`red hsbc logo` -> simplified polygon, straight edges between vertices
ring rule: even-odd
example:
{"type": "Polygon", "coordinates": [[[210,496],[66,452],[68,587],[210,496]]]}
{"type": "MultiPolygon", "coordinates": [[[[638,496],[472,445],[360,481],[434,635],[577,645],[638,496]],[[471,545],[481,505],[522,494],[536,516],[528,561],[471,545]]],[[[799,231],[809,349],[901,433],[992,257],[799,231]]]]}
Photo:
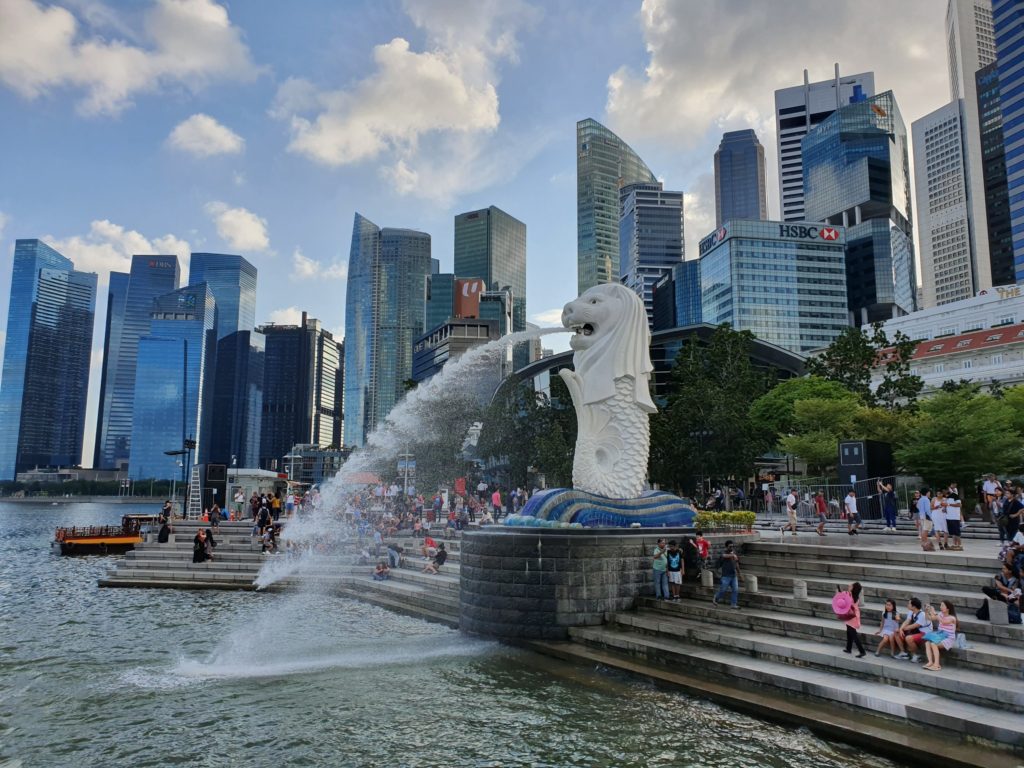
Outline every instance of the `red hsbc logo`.
{"type": "Polygon", "coordinates": [[[820,231],[819,236],[824,240],[834,241],[838,239],[838,231],[831,227],[823,227],[820,231]]]}

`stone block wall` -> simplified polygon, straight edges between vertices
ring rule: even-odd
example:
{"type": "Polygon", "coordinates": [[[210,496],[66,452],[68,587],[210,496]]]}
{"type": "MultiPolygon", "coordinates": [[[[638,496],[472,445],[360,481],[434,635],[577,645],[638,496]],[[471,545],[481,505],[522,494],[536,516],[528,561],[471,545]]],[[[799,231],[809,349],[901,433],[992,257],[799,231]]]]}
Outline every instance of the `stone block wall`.
{"type": "MultiPolygon", "coordinates": [[[[460,628],[469,633],[511,639],[565,639],[570,626],[602,624],[604,613],[632,609],[639,594],[652,594],[651,553],[659,537],[680,539],[693,534],[691,529],[530,529],[489,526],[477,531],[465,531],[461,540],[460,593],[460,628]]],[[[709,534],[713,552],[728,538],[739,544],[757,535],[709,534]]]]}

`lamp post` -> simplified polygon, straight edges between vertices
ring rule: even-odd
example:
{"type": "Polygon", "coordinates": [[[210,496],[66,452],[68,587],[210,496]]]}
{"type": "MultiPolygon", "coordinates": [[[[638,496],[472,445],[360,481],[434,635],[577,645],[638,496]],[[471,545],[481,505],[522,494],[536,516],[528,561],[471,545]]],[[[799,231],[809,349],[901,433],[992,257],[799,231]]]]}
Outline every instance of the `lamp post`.
{"type": "Polygon", "coordinates": [[[404,480],[403,495],[408,496],[409,484],[409,475],[410,461],[414,455],[410,453],[403,453],[398,455],[401,460],[402,458],[404,469],[404,480]]]}
{"type": "MultiPolygon", "coordinates": [[[[188,452],[184,449],[174,450],[164,451],[164,454],[170,456],[175,457],[175,461],[176,465],[184,470],[184,464],[179,457],[183,456],[188,452]]],[[[171,495],[172,499],[172,504],[176,503],[176,471],[172,476],[172,491],[171,495]]],[[[183,487],[184,485],[184,473],[183,475],[183,487]]]]}

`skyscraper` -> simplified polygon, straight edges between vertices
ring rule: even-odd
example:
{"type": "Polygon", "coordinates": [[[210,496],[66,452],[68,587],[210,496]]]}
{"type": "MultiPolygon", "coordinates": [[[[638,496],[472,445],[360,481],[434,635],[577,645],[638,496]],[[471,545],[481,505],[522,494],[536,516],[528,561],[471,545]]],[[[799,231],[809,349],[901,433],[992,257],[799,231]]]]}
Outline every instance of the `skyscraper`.
{"type": "Polygon", "coordinates": [[[284,467],[282,460],[296,444],[321,446],[339,445],[341,414],[337,412],[338,399],[337,390],[342,378],[341,346],[319,321],[303,314],[299,325],[266,325],[257,329],[265,338],[263,401],[259,465],[266,469],[280,469],[284,467]]]}
{"type": "MultiPolygon", "coordinates": [[[[967,296],[993,285],[988,238],[986,234],[985,188],[979,119],[977,108],[976,72],[995,61],[996,53],[992,22],[992,0],[948,0],[946,19],[947,51],[951,102],[964,101],[959,110],[963,148],[962,172],[965,182],[964,196],[968,222],[969,265],[949,275],[955,283],[970,283],[971,292],[967,296]]],[[[919,218],[926,214],[920,196],[918,200],[919,218]]],[[[925,281],[925,303],[930,306],[927,276],[925,281]]],[[[922,234],[922,257],[925,244],[922,234]]]]}
{"type": "Polygon", "coordinates": [[[716,325],[728,322],[738,330],[751,330],[759,339],[802,354],[828,346],[848,326],[846,272],[844,254],[844,231],[838,227],[799,223],[736,220],[728,222],[700,242],[701,321],[716,325]]]}
{"type": "Polygon", "coordinates": [[[207,253],[192,253],[190,261],[189,285],[207,284],[212,292],[217,306],[217,334],[219,340],[238,331],[249,331],[254,328],[256,303],[257,269],[242,256],[229,254],[207,253]]]}
{"type": "Polygon", "coordinates": [[[805,207],[807,220],[845,226],[848,305],[853,325],[859,326],[912,312],[916,303],[916,294],[909,165],[906,130],[891,90],[840,108],[808,133],[802,141],[805,207]]]}
{"type": "Polygon", "coordinates": [[[165,451],[181,449],[187,438],[197,442],[195,463],[203,463],[208,459],[211,424],[210,382],[215,364],[216,350],[216,307],[212,292],[205,283],[185,287],[153,299],[151,307],[149,332],[138,340],[129,465],[129,476],[134,480],[178,478],[180,472],[174,456],[167,456],[165,451]]]}
{"type": "Polygon", "coordinates": [[[428,276],[427,295],[425,306],[425,317],[424,332],[429,331],[445,323],[453,316],[456,275],[452,273],[435,273],[428,276]]]}
{"type": "Polygon", "coordinates": [[[0,395],[0,480],[14,480],[18,471],[41,467],[80,465],[89,374],[97,279],[96,274],[76,271],[71,261],[43,242],[35,239],[18,239],[15,246],[0,395]]]}
{"type": "Polygon", "coordinates": [[[211,462],[250,468],[259,466],[262,419],[266,339],[264,335],[255,331],[239,331],[220,338],[217,347],[217,364],[212,405],[213,410],[209,457],[211,462]]]}
{"type": "Polygon", "coordinates": [[[957,100],[912,123],[913,144],[916,169],[915,175],[924,306],[929,307],[971,297],[979,288],[979,277],[974,269],[975,261],[972,243],[976,235],[971,215],[966,157],[964,103],[962,99],[957,100]]]}
{"type": "Polygon", "coordinates": [[[996,45],[1008,194],[1016,279],[1018,283],[1024,282],[1024,140],[1024,67],[1021,60],[1021,54],[1024,50],[1024,3],[1020,0],[993,0],[993,23],[996,45]]]}
{"type": "Polygon", "coordinates": [[[133,425],[133,408],[135,393],[135,379],[139,340],[149,333],[154,299],[178,289],[179,280],[179,264],[176,256],[133,255],[122,307],[115,306],[104,347],[113,360],[105,359],[104,368],[107,375],[105,389],[105,403],[110,404],[101,411],[96,432],[98,461],[97,468],[112,469],[128,463],[133,425]],[[114,322],[120,319],[119,328],[114,322]]]}
{"type": "Polygon", "coordinates": [[[648,319],[648,325],[653,328],[653,284],[684,257],[684,239],[683,192],[665,191],[660,183],[628,184],[621,189],[620,248],[621,281],[643,299],[648,319]]]}
{"type": "Polygon", "coordinates": [[[620,273],[619,251],[620,188],[633,183],[657,183],[657,179],[636,153],[618,136],[593,119],[585,119],[577,122],[577,178],[578,292],[582,293],[595,285],[617,281],[620,273]]]}
{"type": "Polygon", "coordinates": [[[405,383],[412,375],[413,342],[424,330],[426,282],[431,270],[430,235],[412,230],[380,228],[356,212],[354,222],[347,283],[346,312],[344,442],[346,446],[360,446],[405,393],[405,383]]]}
{"type": "Polygon", "coordinates": [[[801,142],[805,135],[843,105],[874,95],[874,74],[870,72],[840,78],[838,63],[836,63],[834,79],[810,83],[805,69],[803,85],[775,90],[775,106],[777,130],[781,216],[784,221],[798,221],[811,217],[805,215],[801,142]]]}
{"type": "Polygon", "coordinates": [[[992,63],[975,73],[979,121],[981,136],[982,173],[984,184],[986,227],[984,234],[987,236],[992,280],[994,287],[1016,283],[1006,170],[999,83],[997,63],[992,63]]]}
{"type": "MultiPolygon", "coordinates": [[[[487,290],[510,290],[512,297],[512,332],[526,330],[526,225],[495,206],[456,215],[454,227],[454,269],[458,279],[480,278],[486,282],[487,290]]],[[[516,368],[527,364],[529,351],[527,345],[516,345],[516,368]]]]}
{"type": "Polygon", "coordinates": [[[753,129],[725,132],[714,158],[716,214],[716,226],[720,226],[726,219],[767,219],[766,176],[764,150],[753,129]]]}
{"type": "Polygon", "coordinates": [[[98,468],[103,467],[102,454],[103,444],[100,427],[106,423],[113,396],[113,384],[120,346],[121,333],[124,323],[125,304],[129,281],[129,274],[120,272],[110,272],[109,277],[106,307],[103,356],[101,368],[101,379],[98,405],[97,430],[94,439],[93,467],[98,468]]]}

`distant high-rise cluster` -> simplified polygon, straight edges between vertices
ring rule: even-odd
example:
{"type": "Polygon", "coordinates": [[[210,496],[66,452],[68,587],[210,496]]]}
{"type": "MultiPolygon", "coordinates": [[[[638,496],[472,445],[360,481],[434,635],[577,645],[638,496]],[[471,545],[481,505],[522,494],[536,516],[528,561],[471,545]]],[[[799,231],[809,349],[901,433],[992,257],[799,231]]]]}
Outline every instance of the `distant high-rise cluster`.
{"type": "MultiPolygon", "coordinates": [[[[809,73],[774,91],[778,189],[778,212],[769,213],[765,151],[753,127],[729,126],[713,154],[715,226],[686,258],[685,194],[661,181],[626,140],[590,117],[576,123],[577,199],[577,291],[618,280],[642,297],[652,331],[723,321],[795,353],[808,354],[829,344],[847,327],[900,320],[923,309],[944,314],[980,294],[1018,295],[1024,279],[1024,0],[947,0],[945,24],[949,102],[906,127],[894,92],[877,88],[870,71],[812,81],[809,73]]],[[[411,388],[475,346],[536,327],[527,322],[527,225],[496,205],[455,214],[452,265],[446,272],[432,255],[430,234],[411,229],[383,228],[355,213],[347,278],[344,342],[305,312],[297,324],[256,324],[257,267],[238,254],[192,253],[187,286],[181,286],[178,256],[133,254],[128,271],[101,276],[77,271],[71,261],[38,239],[16,241],[0,395],[0,481],[37,469],[80,465],[98,284],[104,321],[93,466],[137,479],[184,478],[190,462],[284,470],[297,454],[362,446],[411,388]]],[[[544,354],[537,340],[523,336],[485,377],[523,368],[544,354]]]]}

